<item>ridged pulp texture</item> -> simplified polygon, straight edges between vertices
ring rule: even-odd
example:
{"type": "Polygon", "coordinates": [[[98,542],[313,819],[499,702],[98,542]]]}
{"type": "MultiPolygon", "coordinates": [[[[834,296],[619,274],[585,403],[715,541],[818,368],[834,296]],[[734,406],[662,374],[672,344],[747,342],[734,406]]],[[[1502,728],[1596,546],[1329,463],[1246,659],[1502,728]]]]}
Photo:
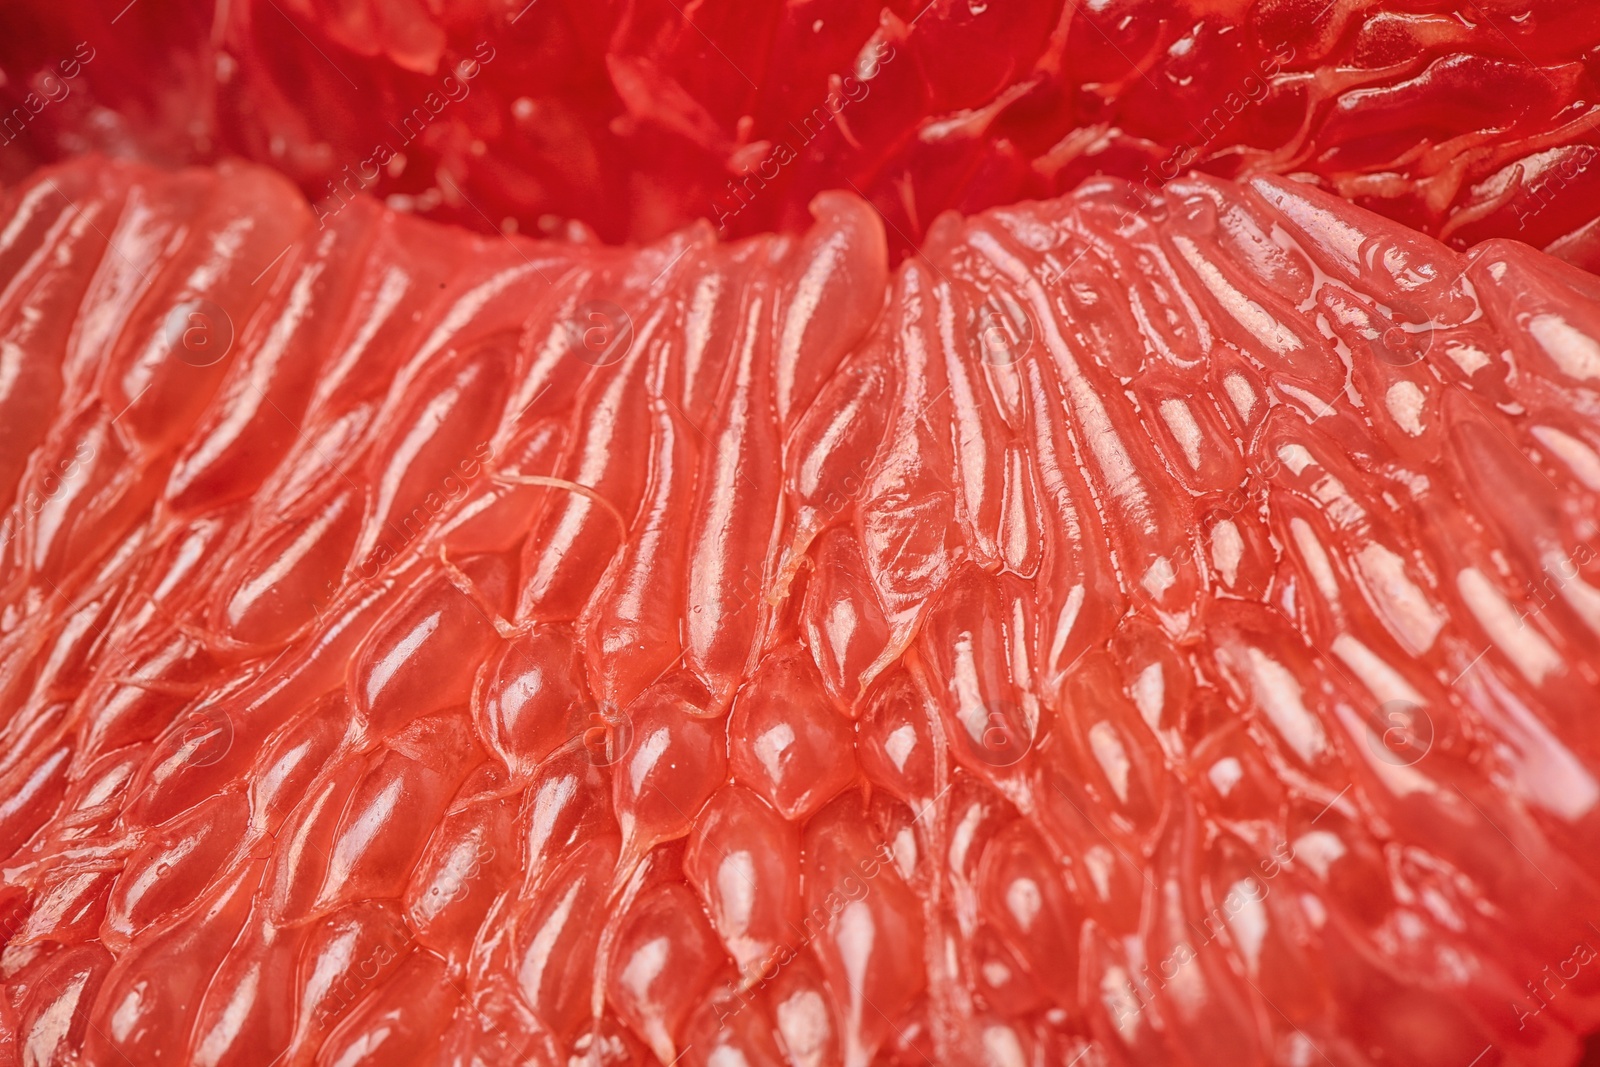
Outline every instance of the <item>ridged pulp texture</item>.
{"type": "Polygon", "coordinates": [[[926,252],[890,272],[879,217],[854,196],[822,196],[806,234],[719,244],[701,227],[636,252],[473,236],[355,203],[322,228],[284,180],[246,166],[168,174],[89,159],[9,191],[0,236],[0,481],[16,487],[0,563],[2,1045],[26,1064],[890,1064],[1562,1064],[1600,1021],[1599,784],[1600,281],[1521,245],[1491,241],[1465,255],[1292,182],[1175,181],[1152,210],[1110,179],[1062,199],[935,223],[926,252]]]}
{"type": "Polygon", "coordinates": [[[1065,194],[1089,176],[1114,173],[1154,190],[1194,166],[1221,176],[1314,173],[1329,190],[1463,247],[1495,236],[1522,239],[1590,269],[1600,269],[1600,121],[1595,58],[1600,26],[1588,4],[1565,0],[1022,0],[999,4],[970,0],[807,0],[457,2],[261,0],[59,4],[22,0],[0,10],[0,60],[9,174],[91,148],[173,164],[240,155],[282,169],[328,212],[363,188],[418,212],[491,232],[508,220],[527,232],[557,232],[576,219],[610,242],[652,240],[703,216],[733,235],[805,229],[809,199],[822,189],[854,189],[884,211],[896,256],[919,246],[936,215],[1065,194]]]}

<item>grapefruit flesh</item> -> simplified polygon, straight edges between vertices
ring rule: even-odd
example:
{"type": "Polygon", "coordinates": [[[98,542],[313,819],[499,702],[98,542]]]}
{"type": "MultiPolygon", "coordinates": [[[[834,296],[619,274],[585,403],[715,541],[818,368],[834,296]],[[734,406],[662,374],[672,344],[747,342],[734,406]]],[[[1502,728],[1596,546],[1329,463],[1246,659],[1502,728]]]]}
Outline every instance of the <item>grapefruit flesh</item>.
{"type": "Polygon", "coordinates": [[[43,171],[7,192],[0,232],[0,480],[14,489],[0,572],[0,681],[4,687],[0,1048],[20,1063],[1163,1064],[1560,1064],[1600,1022],[1597,690],[1600,282],[1527,246],[1492,240],[1463,253],[1292,181],[1185,178],[1152,200],[1112,178],[1052,200],[933,221],[924,251],[891,269],[880,215],[853,195],[820,196],[804,233],[720,243],[703,223],[637,251],[469,234],[355,201],[324,222],[285,180],[247,164],[169,173],[92,159],[43,171]]]}
{"type": "Polygon", "coordinates": [[[1154,0],[894,3],[648,2],[606,5],[568,0],[491,4],[273,2],[61,5],[25,0],[0,13],[7,149],[0,166],[18,168],[94,148],[176,164],[239,155],[282,169],[315,201],[334,207],[360,191],[394,197],[397,206],[478,229],[553,233],[577,219],[611,242],[655,240],[702,216],[732,236],[806,229],[808,201],[820,190],[852,188],[884,211],[897,255],[919,246],[937,214],[1066,194],[1089,176],[1114,173],[1153,190],[1194,167],[1222,176],[1311,173],[1329,190],[1464,247],[1495,236],[1520,238],[1590,268],[1597,267],[1596,65],[1600,26],[1581,5],[1327,0],[1154,0]]]}

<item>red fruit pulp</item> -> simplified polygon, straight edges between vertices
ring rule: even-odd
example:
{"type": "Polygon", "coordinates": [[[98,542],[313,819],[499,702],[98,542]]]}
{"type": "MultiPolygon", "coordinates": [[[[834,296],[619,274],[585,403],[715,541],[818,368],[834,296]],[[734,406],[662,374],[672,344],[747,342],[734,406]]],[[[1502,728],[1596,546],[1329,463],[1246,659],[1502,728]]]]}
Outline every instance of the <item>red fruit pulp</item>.
{"type": "Polygon", "coordinates": [[[891,271],[880,217],[857,197],[822,196],[805,234],[719,244],[703,224],[636,252],[466,234],[354,202],[323,226],[285,181],[249,166],[164,173],[90,159],[9,190],[0,227],[0,473],[15,490],[0,568],[0,679],[7,707],[0,784],[5,909],[0,1035],[28,1063],[1284,1064],[1567,1064],[1600,1020],[1597,688],[1600,282],[1522,245],[1491,241],[1464,254],[1292,182],[1175,181],[1151,207],[1112,179],[1057,200],[935,222],[925,251],[891,271]]]}
{"type": "Polygon", "coordinates": [[[702,216],[733,236],[807,227],[809,199],[824,189],[854,189],[883,211],[897,257],[920,245],[937,214],[1065,194],[1091,175],[1116,174],[1153,190],[1194,166],[1217,175],[1310,174],[1335,192],[1463,247],[1495,236],[1520,238],[1592,269],[1600,266],[1595,55],[1600,26],[1583,4],[1353,0],[1076,0],[753,3],[743,0],[465,4],[268,2],[58,5],[25,0],[0,11],[0,64],[10,145],[0,164],[19,168],[93,147],[176,164],[237,154],[280,168],[329,211],[362,189],[473,229],[555,233],[578,219],[608,241],[652,241],[702,216]]]}

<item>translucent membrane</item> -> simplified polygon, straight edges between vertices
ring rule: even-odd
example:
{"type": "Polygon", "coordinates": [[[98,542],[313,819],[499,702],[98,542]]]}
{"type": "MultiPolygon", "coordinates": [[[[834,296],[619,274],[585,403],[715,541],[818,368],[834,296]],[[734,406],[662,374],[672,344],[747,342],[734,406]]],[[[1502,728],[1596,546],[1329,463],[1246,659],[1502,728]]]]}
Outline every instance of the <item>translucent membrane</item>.
{"type": "Polygon", "coordinates": [[[1600,1019],[1600,813],[1600,558],[1600,282],[1522,245],[1491,241],[1463,254],[1291,182],[1176,181],[1154,202],[1108,180],[1063,199],[936,222],[926,250],[890,273],[879,216],[853,196],[819,197],[806,234],[720,245],[701,227],[636,252],[470,236],[355,203],[322,226],[286,182],[247,166],[167,174],[88,160],[9,191],[0,238],[0,481],[14,488],[0,567],[1,1019],[29,1063],[606,1063],[777,1064],[1564,1063],[1600,1019]]]}

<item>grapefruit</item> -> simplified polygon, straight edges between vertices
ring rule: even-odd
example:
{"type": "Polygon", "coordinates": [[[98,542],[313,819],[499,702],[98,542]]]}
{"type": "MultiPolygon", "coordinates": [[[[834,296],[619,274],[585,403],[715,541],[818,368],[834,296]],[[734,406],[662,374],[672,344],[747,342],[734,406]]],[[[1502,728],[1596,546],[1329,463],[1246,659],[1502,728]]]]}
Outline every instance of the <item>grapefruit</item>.
{"type": "Polygon", "coordinates": [[[577,219],[608,241],[653,241],[703,216],[729,236],[805,229],[816,192],[852,188],[884,212],[897,256],[919,246],[938,214],[1066,194],[1091,175],[1116,174],[1153,191],[1194,167],[1221,176],[1306,173],[1331,190],[1464,248],[1495,236],[1522,239],[1590,268],[1596,267],[1597,21],[1572,3],[1303,0],[1058,0],[849,3],[627,2],[316,3],[309,0],[61,5],[25,0],[0,11],[3,129],[10,172],[93,148],[175,164],[239,155],[279,168],[328,210],[363,191],[392,198],[393,205],[491,233],[504,226],[551,235],[577,219]]]}
{"type": "Polygon", "coordinates": [[[1464,253],[1291,180],[1186,177],[1149,192],[1107,177],[1064,197],[930,221],[923,250],[892,268],[881,216],[854,194],[820,195],[804,232],[723,242],[702,222],[637,250],[467,233],[354,199],[328,217],[277,175],[247,164],[167,172],[93,158],[41,171],[6,192],[0,229],[0,479],[12,495],[0,565],[0,678],[8,711],[0,753],[0,1049],[21,1064],[1387,1064],[1565,1064],[1600,1022],[1599,783],[1600,282],[1528,246],[1492,239],[1464,253]]]}

